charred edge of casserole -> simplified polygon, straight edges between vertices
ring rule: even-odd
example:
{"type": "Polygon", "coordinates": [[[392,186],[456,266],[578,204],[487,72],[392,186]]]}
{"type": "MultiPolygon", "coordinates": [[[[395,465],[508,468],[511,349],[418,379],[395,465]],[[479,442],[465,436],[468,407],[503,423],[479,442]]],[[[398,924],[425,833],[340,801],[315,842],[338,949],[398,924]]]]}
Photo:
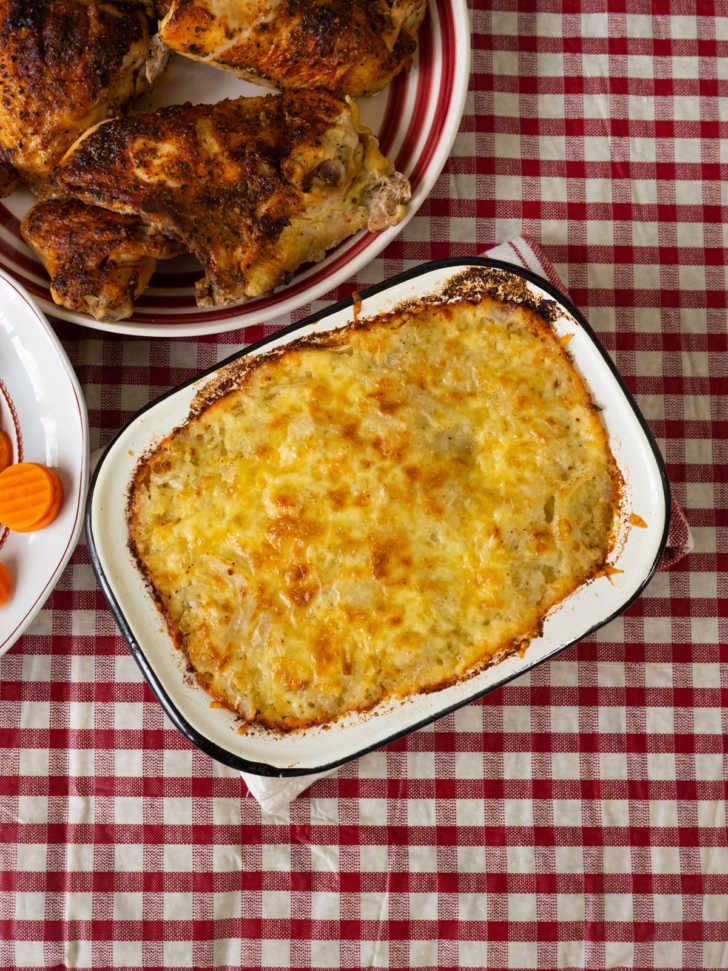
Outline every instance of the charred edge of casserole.
{"type": "MultiPolygon", "coordinates": [[[[548,324],[553,324],[560,314],[558,303],[551,298],[539,297],[533,293],[525,279],[513,273],[495,267],[473,266],[458,273],[447,281],[441,289],[423,298],[413,298],[405,300],[395,306],[391,313],[399,313],[425,306],[439,306],[450,303],[464,303],[477,304],[487,297],[515,307],[528,309],[538,315],[548,324]]],[[[360,321],[365,322],[373,318],[363,317],[360,321]]]]}
{"type": "Polygon", "coordinates": [[[309,719],[288,717],[275,722],[262,716],[249,721],[224,698],[208,686],[209,677],[200,674],[188,664],[186,675],[196,682],[218,706],[229,711],[246,729],[278,735],[285,735],[310,729],[327,730],[344,720],[353,716],[364,718],[377,716],[376,709],[383,705],[405,704],[419,695],[431,694],[451,686],[471,680],[488,668],[527,648],[531,640],[541,635],[545,615],[531,633],[514,639],[491,656],[480,660],[465,672],[442,680],[409,693],[392,693],[369,705],[354,706],[324,721],[309,719]]]}
{"type": "Polygon", "coordinates": [[[550,298],[539,297],[533,293],[528,282],[520,276],[498,268],[477,266],[469,268],[451,279],[441,291],[441,296],[447,301],[466,301],[475,304],[487,296],[505,303],[527,308],[535,313],[551,325],[558,317],[560,312],[558,303],[550,298]]]}
{"type": "Polygon", "coordinates": [[[326,731],[342,721],[353,716],[364,718],[376,717],[379,706],[393,706],[397,704],[405,704],[419,695],[427,695],[473,679],[490,667],[495,666],[514,654],[524,652],[533,640],[542,634],[545,621],[550,611],[576,590],[600,576],[608,558],[608,554],[594,569],[592,573],[561,598],[546,606],[536,625],[527,633],[512,639],[489,657],[483,658],[459,675],[453,675],[409,693],[392,693],[369,705],[355,706],[325,721],[310,719],[287,717],[278,721],[273,721],[264,717],[248,720],[223,697],[215,692],[209,685],[210,676],[197,672],[189,662],[184,674],[189,683],[195,683],[204,690],[217,706],[230,712],[246,730],[258,731],[276,735],[287,735],[297,731],[315,729],[326,731]]]}
{"type": "Polygon", "coordinates": [[[275,358],[302,347],[331,347],[337,335],[347,335],[350,331],[370,329],[374,324],[385,323],[406,313],[423,312],[431,308],[451,304],[467,303],[476,305],[487,297],[512,306],[532,311],[546,323],[551,326],[559,316],[560,310],[556,301],[535,296],[524,279],[499,268],[471,267],[449,280],[443,288],[420,298],[403,300],[385,314],[360,317],[356,314],[351,322],[333,330],[320,334],[310,334],[291,341],[282,347],[250,357],[245,356],[221,368],[195,396],[191,405],[189,418],[195,416],[227,394],[243,385],[250,371],[275,358]]]}
{"type": "Polygon", "coordinates": [[[624,516],[624,479],[609,446],[608,432],[600,416],[602,409],[594,400],[567,346],[561,344],[552,326],[559,313],[556,301],[540,300],[528,292],[525,300],[519,286],[510,287],[511,300],[504,300],[485,283],[493,280],[510,286],[513,276],[505,271],[487,268],[473,268],[448,283],[443,290],[422,300],[404,302],[388,313],[354,321],[340,328],[319,334],[306,335],[252,358],[244,357],[226,366],[206,384],[194,398],[187,418],[139,458],[127,492],[126,517],[129,534],[127,546],[164,621],[172,642],[187,660],[186,675],[191,675],[207,695],[248,727],[278,734],[314,728],[324,729],[354,714],[365,715],[382,704],[405,701],[420,694],[429,694],[473,678],[486,669],[527,648],[531,641],[542,634],[544,624],[550,612],[580,588],[603,576],[619,537],[624,516]],[[325,721],[288,717],[275,722],[261,716],[250,721],[208,686],[209,678],[194,668],[187,654],[184,638],[174,624],[134,541],[132,526],[137,490],[144,487],[154,455],[182,428],[196,421],[205,412],[229,395],[242,389],[255,371],[264,365],[301,349],[333,347],[344,343],[351,332],[371,329],[377,324],[385,326],[405,322],[411,316],[438,306],[447,309],[463,303],[478,304],[485,298],[508,303],[531,317],[539,339],[550,341],[568,361],[582,395],[582,402],[595,416],[607,457],[614,489],[613,520],[605,554],[585,577],[559,598],[544,604],[537,622],[530,630],[507,643],[493,654],[478,661],[463,673],[452,675],[410,694],[391,694],[368,705],[353,707],[325,721]]]}

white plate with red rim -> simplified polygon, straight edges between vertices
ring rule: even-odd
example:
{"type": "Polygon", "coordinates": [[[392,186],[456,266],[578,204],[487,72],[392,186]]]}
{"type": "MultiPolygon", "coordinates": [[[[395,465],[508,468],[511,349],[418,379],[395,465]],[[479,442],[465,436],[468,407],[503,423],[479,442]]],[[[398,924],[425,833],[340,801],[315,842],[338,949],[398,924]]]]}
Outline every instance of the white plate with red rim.
{"type": "MultiPolygon", "coordinates": [[[[25,287],[47,314],[99,330],[136,336],[181,337],[221,333],[278,319],[319,297],[356,275],[398,235],[426,199],[448,158],[463,114],[469,80],[470,58],[470,25],[466,0],[429,0],[427,15],[418,36],[418,47],[410,70],[399,75],[387,88],[373,97],[359,99],[362,121],[379,136],[381,148],[410,180],[413,192],[406,219],[381,233],[360,232],[331,250],[322,262],[302,268],[286,286],[267,296],[244,304],[222,308],[202,309],[195,306],[193,284],[201,275],[200,265],[187,256],[161,264],[147,292],[137,301],[135,314],[127,320],[107,323],[56,306],[50,296],[47,276],[40,262],[19,236],[19,221],[34,201],[29,192],[18,192],[0,202],[0,264],[25,287]]],[[[232,74],[174,55],[166,72],[144,101],[144,107],[152,108],[183,102],[212,103],[225,98],[266,94],[271,91],[242,81],[232,74]]]]}
{"type": "Polygon", "coordinates": [[[15,534],[0,525],[0,560],[8,569],[13,579],[13,589],[9,601],[0,606],[0,656],[9,650],[34,619],[50,594],[75,548],[81,532],[89,469],[89,442],[86,406],[75,373],[61,345],[45,317],[24,289],[9,275],[0,270],[0,427],[11,437],[14,461],[38,462],[54,468],[63,484],[64,498],[58,517],[50,525],[36,532],[15,534]]]}
{"type": "Polygon", "coordinates": [[[587,322],[558,290],[529,271],[485,258],[455,259],[426,264],[361,293],[361,316],[389,313],[404,301],[420,300],[442,288],[469,267],[497,268],[524,280],[531,300],[554,303],[556,314],[551,324],[559,338],[569,336],[568,349],[603,417],[612,451],[625,481],[620,533],[609,561],[615,572],[583,585],[548,613],[541,636],[533,639],[527,649],[443,689],[405,699],[383,702],[367,714],[347,716],[331,725],[283,734],[254,729],[240,735],[233,712],[211,705],[211,697],[187,675],[183,654],[177,650],[129,549],[122,546],[122,537],[129,537],[126,519],[127,490],[140,456],[187,419],[193,399],[229,361],[266,352],[310,334],[322,334],[352,322],[352,300],[338,302],[322,314],[293,325],[246,348],[199,377],[171,391],[139,412],[117,435],[98,464],[91,485],[87,514],[87,535],[92,563],[117,621],[137,662],[168,715],[190,740],[209,755],[237,769],[262,775],[298,775],[325,771],[407,733],[513,679],[609,621],[627,607],[651,578],[665,545],[669,523],[670,496],[664,465],[653,437],[630,394],[587,322]]]}

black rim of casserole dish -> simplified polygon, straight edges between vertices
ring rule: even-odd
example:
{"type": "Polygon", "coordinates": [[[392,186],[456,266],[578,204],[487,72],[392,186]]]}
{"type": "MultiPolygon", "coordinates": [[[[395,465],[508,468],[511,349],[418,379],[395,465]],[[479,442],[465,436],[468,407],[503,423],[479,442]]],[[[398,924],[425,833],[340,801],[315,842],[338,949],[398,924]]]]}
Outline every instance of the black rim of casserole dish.
{"type": "Polygon", "coordinates": [[[86,531],[92,565],[119,628],[142,673],[168,716],[187,739],[212,758],[237,770],[270,777],[295,777],[332,770],[367,753],[390,743],[482,697],[565,650],[607,624],[629,607],[643,591],[655,572],[667,542],[670,522],[671,501],[670,488],[663,459],[652,432],[618,370],[586,319],[567,297],[549,282],[531,271],[503,261],[482,257],[464,259],[458,257],[425,263],[363,290],[358,296],[362,300],[414,278],[439,269],[477,266],[502,270],[516,275],[539,287],[571,314],[587,334],[607,365],[638,421],[652,452],[660,477],[664,507],[664,528],[653,563],[634,593],[614,611],[587,629],[577,638],[555,649],[547,655],[520,671],[510,674],[427,717],[413,723],[387,737],[341,758],[320,765],[302,768],[279,767],[246,759],[220,746],[195,729],[180,712],[168,694],[133,634],[100,562],[92,527],[92,508],[99,471],[121,435],[142,415],[170,396],[236,360],[269,343],[353,306],[353,296],[332,304],[322,312],[280,329],[247,346],[153,400],[121,427],[106,447],[91,478],[86,508],[86,531]]]}

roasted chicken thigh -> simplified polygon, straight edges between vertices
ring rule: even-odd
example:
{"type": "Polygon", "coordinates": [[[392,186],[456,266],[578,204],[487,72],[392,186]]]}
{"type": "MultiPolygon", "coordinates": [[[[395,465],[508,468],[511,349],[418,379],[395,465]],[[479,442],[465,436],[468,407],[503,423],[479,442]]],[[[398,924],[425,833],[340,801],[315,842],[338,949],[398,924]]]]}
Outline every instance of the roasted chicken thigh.
{"type": "Polygon", "coordinates": [[[426,9],[426,0],[172,0],[167,14],[160,24],[160,36],[170,48],[182,54],[231,71],[248,80],[268,83],[279,88],[321,88],[354,96],[371,93],[381,89],[409,62],[416,46],[415,38],[426,9]]]}
{"type": "Polygon", "coordinates": [[[74,0],[0,0],[0,147],[5,153],[7,163],[31,186],[42,184],[76,138],[87,128],[112,115],[150,83],[163,62],[160,45],[152,37],[153,20],[146,5],[120,2],[78,2],[74,0]]]}
{"type": "Polygon", "coordinates": [[[225,305],[260,296],[286,280],[302,263],[321,259],[329,248],[364,227],[377,231],[400,221],[405,214],[410,184],[381,153],[375,138],[359,125],[355,104],[317,90],[223,101],[213,105],[178,105],[104,122],[76,142],[49,183],[49,193],[140,218],[150,229],[176,241],[202,263],[206,274],[197,284],[197,303],[202,306],[225,305]]]}
{"type": "Polygon", "coordinates": [[[69,309],[83,312],[102,320],[117,320],[132,315],[135,300],[146,287],[156,267],[157,260],[170,258],[181,252],[180,245],[151,229],[139,217],[123,215],[72,200],[50,200],[39,203],[32,208],[21,223],[21,232],[25,241],[37,252],[51,279],[51,293],[56,303],[69,309]]]}

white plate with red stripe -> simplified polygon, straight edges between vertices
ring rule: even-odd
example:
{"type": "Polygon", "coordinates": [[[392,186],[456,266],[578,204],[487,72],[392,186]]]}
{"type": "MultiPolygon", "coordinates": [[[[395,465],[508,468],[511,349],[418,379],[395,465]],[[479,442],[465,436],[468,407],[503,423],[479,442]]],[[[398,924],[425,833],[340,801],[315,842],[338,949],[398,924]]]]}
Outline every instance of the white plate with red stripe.
{"type": "Polygon", "coordinates": [[[8,275],[0,271],[0,426],[11,438],[14,461],[40,462],[54,469],[63,483],[64,499],[59,514],[50,525],[36,532],[12,533],[0,525],[0,560],[12,575],[13,587],[9,600],[0,607],[0,656],[9,650],[34,619],[53,589],[76,546],[83,523],[83,512],[89,472],[89,442],[86,406],[72,366],[48,322],[27,293],[8,275]]]}
{"type": "MultiPolygon", "coordinates": [[[[0,262],[5,270],[27,289],[46,313],[106,332],[163,337],[181,337],[219,333],[271,321],[283,321],[285,315],[314,300],[354,276],[392,241],[427,198],[448,157],[463,114],[469,79],[470,51],[470,26],[466,0],[429,0],[428,12],[420,32],[418,48],[411,69],[378,94],[360,101],[362,120],[378,135],[382,149],[410,179],[413,195],[405,221],[380,233],[361,232],[333,249],[322,262],[304,268],[286,285],[269,296],[236,306],[204,310],[195,306],[193,283],[202,273],[198,263],[187,257],[165,263],[152,280],[152,285],[137,303],[135,315],[124,321],[100,324],[89,316],[55,307],[50,296],[44,268],[19,237],[19,221],[33,202],[31,194],[20,191],[0,202],[0,262]]],[[[144,105],[151,108],[187,101],[211,103],[225,98],[268,93],[221,70],[176,56],[144,105]]]]}

